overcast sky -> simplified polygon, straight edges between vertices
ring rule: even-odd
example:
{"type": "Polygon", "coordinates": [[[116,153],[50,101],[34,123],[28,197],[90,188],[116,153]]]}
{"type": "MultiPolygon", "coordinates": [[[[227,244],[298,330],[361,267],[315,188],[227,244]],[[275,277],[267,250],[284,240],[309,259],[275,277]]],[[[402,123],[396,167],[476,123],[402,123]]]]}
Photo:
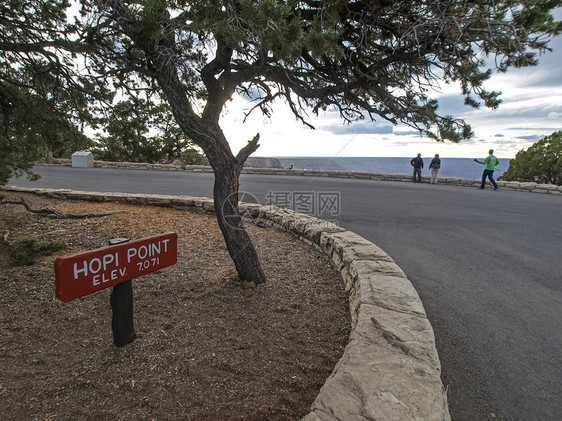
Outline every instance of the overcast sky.
{"type": "Polygon", "coordinates": [[[426,158],[439,152],[441,157],[486,157],[488,149],[494,149],[497,157],[513,158],[518,151],[527,148],[545,136],[562,129],[562,37],[556,37],[550,44],[553,51],[540,57],[538,66],[524,69],[510,69],[506,74],[494,74],[485,86],[490,90],[502,91],[502,104],[495,112],[485,108],[477,110],[464,106],[459,86],[445,86],[438,96],[441,114],[463,118],[470,123],[475,134],[472,139],[458,144],[437,142],[421,136],[407,126],[393,126],[386,122],[360,122],[345,126],[336,113],[326,113],[314,119],[312,114],[309,119],[317,130],[308,129],[298,122],[283,104],[277,104],[271,120],[264,118],[256,110],[244,124],[243,110],[251,106],[241,98],[234,98],[221,122],[223,128],[235,153],[244,146],[256,133],[260,133],[260,147],[253,156],[272,157],[322,156],[326,157],[343,156],[408,157],[420,153],[426,158]]]}

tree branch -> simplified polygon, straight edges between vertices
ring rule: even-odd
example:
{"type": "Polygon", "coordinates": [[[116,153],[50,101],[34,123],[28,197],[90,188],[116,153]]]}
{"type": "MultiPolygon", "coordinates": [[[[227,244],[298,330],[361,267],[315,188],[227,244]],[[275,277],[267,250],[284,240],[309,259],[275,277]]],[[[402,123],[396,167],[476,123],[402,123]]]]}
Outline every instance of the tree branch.
{"type": "Polygon", "coordinates": [[[260,136],[258,132],[254,137],[245,147],[241,149],[236,157],[236,164],[235,164],[238,174],[242,169],[244,164],[248,157],[259,148],[259,140],[260,136]]]}
{"type": "Polygon", "coordinates": [[[90,213],[73,214],[65,213],[59,211],[55,209],[48,208],[36,209],[31,208],[23,198],[21,198],[20,201],[16,201],[4,200],[0,201],[0,205],[6,204],[23,205],[27,211],[32,213],[44,215],[54,215],[58,218],[65,219],[82,219],[92,217],[101,217],[110,215],[123,213],[125,211],[110,211],[90,213]]]}

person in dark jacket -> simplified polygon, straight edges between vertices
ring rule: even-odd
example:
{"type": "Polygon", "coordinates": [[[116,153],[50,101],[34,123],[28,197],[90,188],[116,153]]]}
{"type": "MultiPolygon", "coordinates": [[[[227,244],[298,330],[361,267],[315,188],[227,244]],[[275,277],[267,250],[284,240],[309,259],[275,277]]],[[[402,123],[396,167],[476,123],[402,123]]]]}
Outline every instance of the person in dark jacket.
{"type": "Polygon", "coordinates": [[[417,157],[413,158],[410,162],[413,167],[413,181],[416,182],[421,182],[421,170],[424,166],[423,159],[421,158],[421,154],[418,154],[417,157]],[[417,175],[417,179],[416,181],[416,177],[417,175]]]}
{"type": "Polygon", "coordinates": [[[432,160],[429,166],[429,168],[431,172],[431,184],[437,184],[438,177],[438,173],[440,168],[440,161],[439,154],[435,154],[435,156],[432,160]]]}

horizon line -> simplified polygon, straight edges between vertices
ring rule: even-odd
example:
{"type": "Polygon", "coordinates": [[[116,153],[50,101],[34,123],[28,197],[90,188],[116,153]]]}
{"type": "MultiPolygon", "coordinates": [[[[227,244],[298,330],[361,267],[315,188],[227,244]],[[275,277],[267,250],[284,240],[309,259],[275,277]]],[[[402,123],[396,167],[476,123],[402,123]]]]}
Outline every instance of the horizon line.
{"type": "MultiPolygon", "coordinates": [[[[281,159],[328,159],[351,158],[390,158],[411,159],[411,157],[405,156],[335,156],[289,156],[291,155],[283,156],[272,155],[266,156],[252,156],[252,155],[248,158],[259,158],[268,159],[272,158],[281,159]]],[[[439,155],[439,159],[469,159],[480,158],[481,156],[462,157],[444,156],[439,155]]],[[[505,157],[497,156],[498,159],[515,159],[515,157],[505,157]]],[[[428,159],[434,157],[433,155],[431,156],[424,156],[428,159]]],[[[424,158],[423,154],[421,158],[424,158]]]]}

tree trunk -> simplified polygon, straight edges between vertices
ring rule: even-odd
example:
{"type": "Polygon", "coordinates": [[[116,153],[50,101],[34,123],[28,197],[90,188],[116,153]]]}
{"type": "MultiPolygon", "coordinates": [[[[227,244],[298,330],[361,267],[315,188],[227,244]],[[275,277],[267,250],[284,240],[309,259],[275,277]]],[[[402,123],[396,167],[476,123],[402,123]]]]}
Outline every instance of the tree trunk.
{"type": "Polygon", "coordinates": [[[240,279],[257,284],[264,283],[266,278],[261,266],[257,253],[243,225],[238,206],[238,195],[239,177],[244,164],[248,156],[256,150],[258,146],[259,135],[257,135],[240,151],[236,157],[232,154],[230,147],[223,133],[218,124],[195,116],[189,110],[184,101],[185,97],[176,97],[177,89],[165,89],[166,93],[177,121],[182,130],[198,145],[202,148],[207,157],[215,175],[214,194],[214,202],[216,215],[219,226],[225,240],[227,248],[232,259],[240,279]]]}
{"type": "Polygon", "coordinates": [[[239,172],[235,167],[229,166],[225,168],[221,166],[220,170],[215,169],[214,199],[215,211],[218,223],[225,240],[230,255],[233,261],[240,279],[257,284],[264,283],[266,278],[261,266],[256,250],[249,236],[243,226],[243,220],[239,212],[238,203],[238,188],[239,172]]]}
{"type": "MultiPolygon", "coordinates": [[[[215,174],[214,199],[216,216],[230,255],[234,263],[240,279],[257,284],[264,283],[266,279],[256,251],[247,233],[243,227],[238,207],[238,181],[244,162],[258,147],[259,134],[255,136],[237,155],[233,156],[231,149],[218,123],[224,105],[234,94],[238,81],[233,79],[225,83],[221,75],[226,69],[234,50],[220,41],[216,57],[201,70],[201,78],[207,89],[207,101],[201,116],[193,110],[194,95],[178,76],[180,72],[177,67],[175,41],[175,37],[167,35],[157,40],[144,36],[136,21],[123,18],[129,15],[123,2],[111,2],[111,6],[124,30],[129,35],[136,45],[144,51],[147,57],[147,71],[150,76],[156,79],[171,107],[176,121],[182,130],[204,151],[215,174]]],[[[164,6],[154,10],[170,19],[164,6]]]]}
{"type": "Polygon", "coordinates": [[[46,150],[46,163],[48,164],[52,164],[54,161],[53,156],[53,152],[48,147],[46,150]]]}

